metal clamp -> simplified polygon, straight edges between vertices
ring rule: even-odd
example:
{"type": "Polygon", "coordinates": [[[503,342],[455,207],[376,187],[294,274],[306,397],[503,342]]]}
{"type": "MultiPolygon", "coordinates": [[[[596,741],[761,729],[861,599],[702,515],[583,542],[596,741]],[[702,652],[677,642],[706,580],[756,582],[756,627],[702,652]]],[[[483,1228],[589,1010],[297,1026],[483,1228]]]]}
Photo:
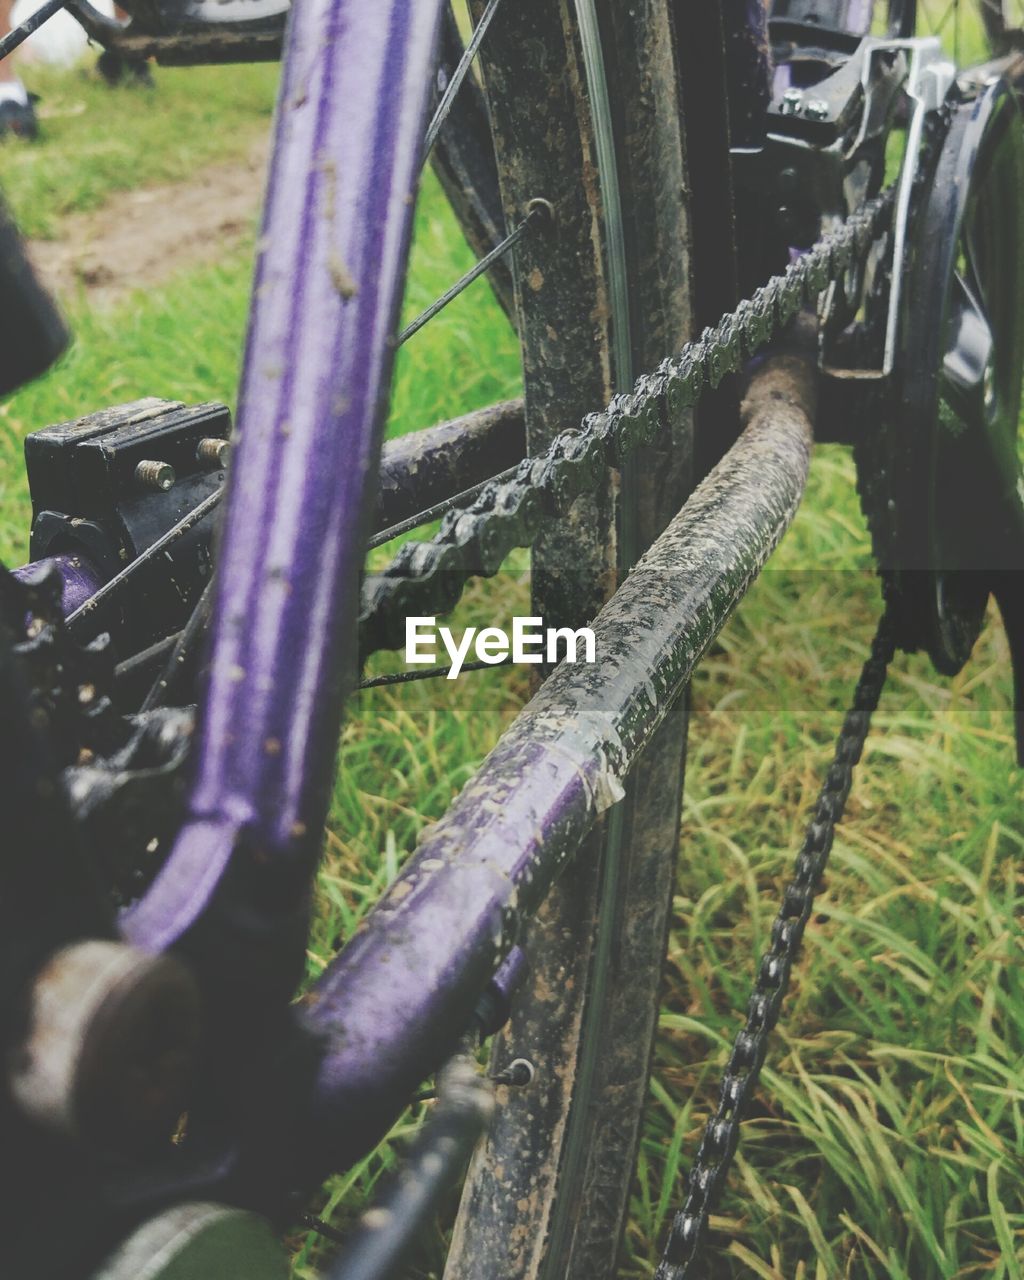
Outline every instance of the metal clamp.
{"type": "Polygon", "coordinates": [[[927,117],[942,106],[956,82],[956,67],[946,56],[937,37],[901,39],[865,39],[861,80],[864,96],[862,124],[850,150],[855,154],[877,130],[879,121],[888,113],[892,89],[887,89],[884,102],[878,100],[876,67],[880,57],[900,52],[905,53],[905,75],[900,88],[913,107],[907,133],[907,144],[897,188],[892,235],[892,266],[881,368],[833,366],[828,357],[829,322],[845,295],[841,282],[833,281],[824,303],[818,366],[824,374],[862,381],[881,381],[891,376],[895,363],[912,192],[925,162],[925,125],[927,117]]]}

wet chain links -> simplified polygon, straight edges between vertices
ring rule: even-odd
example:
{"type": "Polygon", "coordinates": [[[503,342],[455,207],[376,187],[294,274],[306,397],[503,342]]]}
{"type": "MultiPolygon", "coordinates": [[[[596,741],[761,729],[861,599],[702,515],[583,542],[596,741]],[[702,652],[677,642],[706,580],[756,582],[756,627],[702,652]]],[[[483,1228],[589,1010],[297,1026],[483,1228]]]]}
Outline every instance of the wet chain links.
{"type": "Polygon", "coordinates": [[[468,508],[450,510],[431,541],[406,543],[387,567],[366,579],[360,621],[360,651],[363,658],[378,650],[402,647],[406,617],[444,614],[455,606],[469,577],[495,575],[512,548],[532,545],[545,519],[565,513],[578,495],[596,487],[608,466],[618,466],[641,446],[654,443],[671,422],[764,346],[827,287],[863,258],[891,221],[896,189],[890,188],[860,208],[807,252],[672,358],[665,360],[654,373],[640,376],[631,393],[617,395],[603,412],[588,414],[580,428],[563,431],[543,454],[523,460],[512,478],[487,485],[468,508]]]}
{"type": "Polygon", "coordinates": [[[771,944],[762,958],[748,1006],[745,1025],[735,1039],[722,1082],[718,1106],[706,1128],[688,1178],[686,1202],[674,1220],[655,1280],[707,1280],[710,1273],[700,1254],[710,1214],[726,1180],[738,1142],[740,1121],[758,1081],[770,1033],[776,1024],[794,964],[850,790],[854,766],[858,764],[895,648],[893,630],[888,616],[882,617],[836,744],[835,753],[771,931],[771,944]]]}

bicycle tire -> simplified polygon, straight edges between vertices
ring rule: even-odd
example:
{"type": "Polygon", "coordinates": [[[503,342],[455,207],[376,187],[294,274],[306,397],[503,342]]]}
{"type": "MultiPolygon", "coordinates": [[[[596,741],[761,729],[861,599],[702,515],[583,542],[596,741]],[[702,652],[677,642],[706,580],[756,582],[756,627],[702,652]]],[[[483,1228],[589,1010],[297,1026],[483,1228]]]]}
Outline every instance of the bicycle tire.
{"type": "MultiPolygon", "coordinates": [[[[450,1280],[497,1280],[504,1277],[605,1277],[614,1273],[649,1078],[679,830],[687,709],[682,703],[664,726],[619,809],[621,832],[605,830],[589,840],[552,892],[525,945],[534,972],[493,1052],[496,1069],[524,1056],[538,1067],[533,1086],[505,1098],[470,1171],[445,1275],[450,1280]],[[619,865],[608,847],[621,839],[619,865]]],[[[614,289],[591,236],[607,241],[608,172],[587,180],[587,153],[597,152],[580,27],[568,19],[572,7],[530,1],[505,8],[481,51],[508,222],[532,196],[549,197],[554,174],[564,194],[553,200],[559,244],[528,246],[517,258],[518,325],[524,362],[528,441],[531,451],[544,446],[563,424],[629,381],[612,329],[622,318],[613,314],[595,327],[604,290],[614,289]],[[542,120],[556,116],[566,123],[556,155],[545,148],[542,120]],[[552,373],[552,331],[558,332],[562,376],[552,373]],[[518,93],[525,67],[533,57],[531,95],[518,93]]],[[[648,369],[695,332],[690,273],[678,247],[689,240],[689,202],[671,5],[655,0],[638,16],[608,3],[594,5],[608,87],[632,289],[629,300],[630,362],[648,369]]],[[[607,494],[545,537],[534,552],[534,613],[576,626],[592,616],[627,565],[622,546],[625,525],[636,518],[636,549],[647,546],[685,497],[692,480],[692,420],[680,420],[674,449],[660,458],[649,452],[640,476],[622,481],[615,524],[607,494]]]]}

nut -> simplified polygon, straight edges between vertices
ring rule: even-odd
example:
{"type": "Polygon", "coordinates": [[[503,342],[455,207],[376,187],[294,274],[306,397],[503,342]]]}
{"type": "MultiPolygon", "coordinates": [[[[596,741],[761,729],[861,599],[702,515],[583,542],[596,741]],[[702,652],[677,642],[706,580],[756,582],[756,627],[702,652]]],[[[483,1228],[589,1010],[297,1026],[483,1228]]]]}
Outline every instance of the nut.
{"type": "Polygon", "coordinates": [[[227,465],[230,454],[230,444],[226,439],[209,437],[201,439],[197,447],[196,455],[199,462],[212,467],[225,468],[227,465]]]}

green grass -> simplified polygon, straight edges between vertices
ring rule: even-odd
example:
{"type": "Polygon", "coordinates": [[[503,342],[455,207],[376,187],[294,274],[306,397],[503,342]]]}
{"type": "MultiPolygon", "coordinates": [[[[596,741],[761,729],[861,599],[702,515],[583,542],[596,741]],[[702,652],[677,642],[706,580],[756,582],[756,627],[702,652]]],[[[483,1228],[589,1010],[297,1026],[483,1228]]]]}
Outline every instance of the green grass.
{"type": "MultiPolygon", "coordinates": [[[[745,1126],[737,1176],[716,1220],[726,1253],[714,1276],[1019,1280],[1024,1266],[1024,1043],[1024,990],[1020,930],[1024,782],[1012,762],[1009,666],[1004,635],[994,617],[967,670],[954,680],[939,680],[922,657],[898,657],[855,786],[753,1114],[745,1126]]],[[[878,615],[879,594],[847,452],[829,446],[816,453],[808,497],[788,538],[695,679],[682,847],[657,1060],[626,1244],[625,1275],[649,1276],[708,1109],[773,911],[878,615]]],[[[312,976],[358,923],[428,825],[436,820],[527,695],[522,674],[504,672],[357,696],[346,724],[309,954],[312,976]]],[[[195,270],[104,315],[75,311],[76,345],[55,372],[0,406],[0,556],[23,559],[28,517],[19,442],[33,428],[139,394],[234,400],[251,256],[250,242],[214,268],[195,270]]],[[[110,127],[111,102],[75,77],[46,81],[46,102],[88,100],[88,112],[52,118],[37,149],[3,148],[3,164],[14,161],[13,199],[45,230],[57,231],[63,210],[88,206],[119,186],[172,179],[238,148],[265,124],[273,75],[261,67],[231,88],[236,72],[157,72],[160,89],[125,129],[110,127]],[[179,111],[210,111],[210,137],[180,125],[179,111]],[[209,93],[191,95],[196,75],[209,76],[209,93]]],[[[482,282],[400,352],[389,431],[396,434],[516,393],[519,380],[516,342],[482,282]]],[[[464,269],[469,259],[432,181],[417,210],[415,254],[405,310],[410,317],[464,269]]],[[[518,567],[470,590],[459,620],[506,618],[528,602],[527,577],[518,567]]],[[[328,1187],[317,1207],[342,1224],[391,1161],[387,1146],[328,1187]]],[[[297,1276],[312,1275],[313,1239],[295,1238],[297,1276]]],[[[390,1140],[400,1143],[416,1122],[406,1115],[390,1140]]]]}
{"type": "MultiPolygon", "coordinates": [[[[775,1261],[752,1274],[777,1277],[1018,1275],[1024,1238],[1020,1195],[1023,1081],[1021,1063],[1024,998],[1019,930],[1022,781],[1012,764],[1008,661],[1003,635],[994,620],[963,676],[939,683],[922,658],[897,659],[851,798],[753,1116],[744,1126],[741,1173],[720,1212],[731,1259],[716,1275],[748,1275],[752,1256],[775,1261]],[[812,1204],[829,1252],[823,1259],[805,1228],[803,1203],[790,1186],[812,1204]]],[[[753,975],[753,954],[764,946],[777,894],[792,860],[879,608],[878,586],[862,572],[788,572],[780,567],[762,578],[695,682],[681,876],[670,945],[670,979],[632,1232],[641,1256],[666,1225],[664,1190],[698,1135],[753,975]]]]}
{"type": "Polygon", "coordinates": [[[59,71],[35,65],[23,70],[29,88],[40,95],[41,144],[29,147],[12,138],[0,144],[0,184],[22,230],[27,236],[52,237],[58,230],[61,214],[98,208],[112,192],[149,184],[187,179],[198,167],[240,154],[267,125],[273,108],[278,69],[274,65],[192,68],[154,68],[157,89],[109,88],[90,70],[59,71]]]}
{"type": "Polygon", "coordinates": [[[975,11],[966,3],[953,4],[948,0],[918,0],[918,34],[923,35],[938,35],[958,66],[967,66],[982,61],[988,56],[987,43],[981,23],[975,11]]]}
{"type": "Polygon", "coordinates": [[[125,402],[148,394],[191,401],[214,399],[234,403],[251,264],[251,246],[236,247],[222,263],[179,276],[170,288],[137,294],[115,310],[92,311],[80,303],[73,306],[68,317],[75,341],[55,368],[0,406],[0,496],[4,517],[0,524],[0,557],[9,564],[25,559],[28,532],[27,491],[22,463],[22,442],[26,432],[49,423],[68,419],[114,403],[125,402]]]}

